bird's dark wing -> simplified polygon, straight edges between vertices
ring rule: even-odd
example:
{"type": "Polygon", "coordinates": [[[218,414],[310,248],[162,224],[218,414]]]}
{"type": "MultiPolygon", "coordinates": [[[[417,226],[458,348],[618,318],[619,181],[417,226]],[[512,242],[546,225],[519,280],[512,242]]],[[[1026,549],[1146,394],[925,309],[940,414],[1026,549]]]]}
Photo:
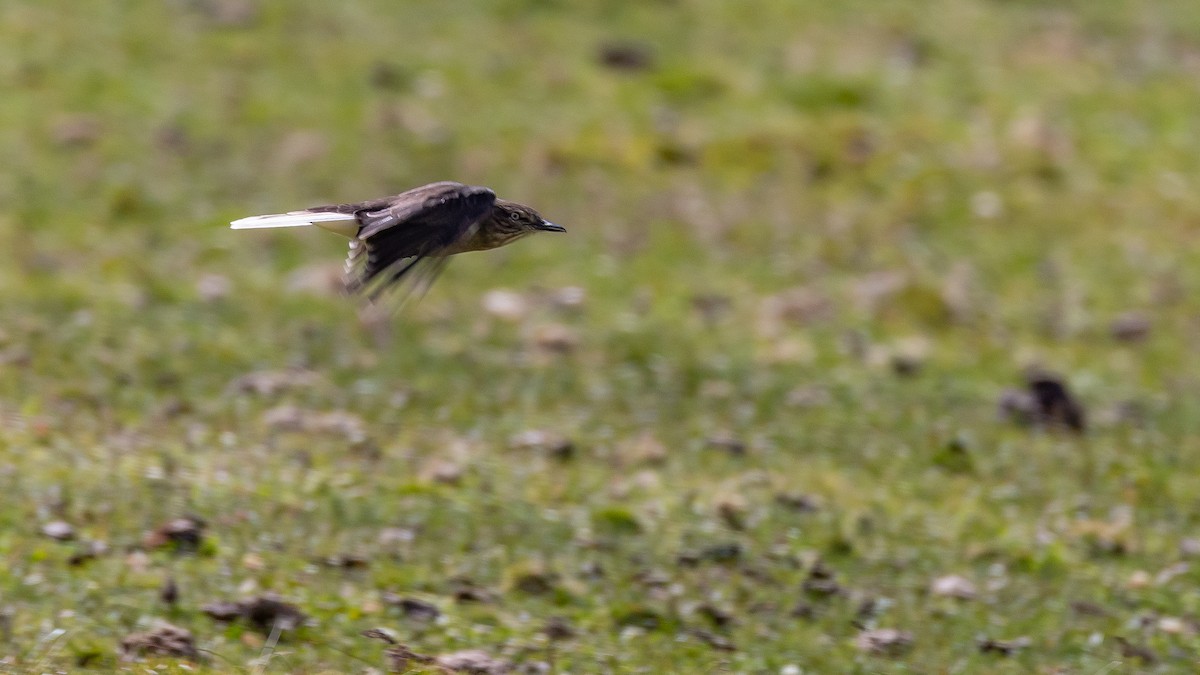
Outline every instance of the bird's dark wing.
{"type": "Polygon", "coordinates": [[[322,210],[357,214],[360,225],[358,236],[352,243],[347,267],[350,287],[354,292],[365,292],[373,298],[385,289],[411,279],[426,287],[444,266],[446,250],[469,233],[471,228],[490,213],[495,197],[491,189],[450,182],[441,182],[423,186],[389,198],[354,204],[317,207],[322,210]]]}

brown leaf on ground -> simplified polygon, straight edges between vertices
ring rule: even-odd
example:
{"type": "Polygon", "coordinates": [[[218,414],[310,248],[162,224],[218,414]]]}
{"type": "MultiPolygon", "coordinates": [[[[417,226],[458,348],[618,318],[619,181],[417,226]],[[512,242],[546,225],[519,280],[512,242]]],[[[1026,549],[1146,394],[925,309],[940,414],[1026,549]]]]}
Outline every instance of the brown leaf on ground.
{"type": "Polygon", "coordinates": [[[747,454],[747,445],[742,441],[732,437],[723,435],[711,437],[706,440],[706,445],[710,448],[723,451],[734,456],[743,456],[747,454]]]}
{"type": "Polygon", "coordinates": [[[688,632],[699,641],[716,650],[729,652],[736,651],[736,647],[733,642],[724,636],[718,634],[711,631],[700,629],[690,629],[688,632]]]}
{"type": "Polygon", "coordinates": [[[1152,326],[1151,320],[1146,314],[1136,311],[1130,311],[1117,316],[1110,325],[1110,333],[1114,339],[1124,342],[1139,342],[1144,340],[1150,333],[1152,326]]]}
{"type": "Polygon", "coordinates": [[[489,603],[495,601],[495,594],[491,591],[477,585],[469,579],[455,579],[453,583],[452,597],[459,603],[489,603]]]}
{"type": "Polygon", "coordinates": [[[749,508],[745,499],[740,495],[725,495],[717,500],[716,507],[717,514],[726,526],[734,530],[741,531],[746,529],[746,520],[749,508]]]}
{"type": "Polygon", "coordinates": [[[163,623],[151,631],[130,634],[121,640],[120,651],[122,660],[135,660],[144,656],[174,657],[192,660],[200,660],[200,655],[195,645],[193,635],[185,629],[167,623],[163,623]]]}
{"type": "Polygon", "coordinates": [[[790,510],[800,513],[810,513],[820,511],[820,500],[813,496],[800,493],[790,492],[785,493],[780,493],[775,495],[775,502],[781,506],[790,510]]]}
{"type": "Polygon", "coordinates": [[[321,559],[320,563],[329,567],[349,570],[352,569],[364,569],[370,566],[370,560],[365,556],[357,554],[338,554],[321,559]]]}
{"type": "Polygon", "coordinates": [[[816,618],[817,612],[816,608],[811,602],[801,601],[794,606],[790,613],[790,617],[806,620],[811,620],[816,618]]]}
{"type": "Polygon", "coordinates": [[[837,583],[834,571],[827,566],[823,561],[817,560],[813,565],[802,585],[802,590],[811,596],[826,597],[843,593],[842,587],[837,583]]]}
{"type": "Polygon", "coordinates": [[[510,662],[495,658],[480,649],[470,649],[450,653],[437,656],[434,661],[435,664],[452,672],[476,675],[502,675],[512,672],[514,666],[510,662]]]}
{"type": "Polygon", "coordinates": [[[710,603],[705,603],[696,608],[697,613],[705,618],[718,628],[727,628],[731,626],[735,623],[735,618],[732,612],[710,603]]]}
{"type": "Polygon", "coordinates": [[[207,524],[203,519],[192,515],[188,515],[171,520],[143,536],[142,542],[143,548],[154,549],[173,544],[177,545],[180,550],[194,551],[201,545],[207,524]]]}
{"type": "Polygon", "coordinates": [[[107,553],[110,549],[105,541],[92,540],[92,541],[83,542],[79,549],[70,556],[67,561],[68,565],[73,567],[80,566],[86,563],[94,560],[107,553]]]}
{"type": "Polygon", "coordinates": [[[633,72],[649,69],[653,66],[654,58],[650,45],[640,42],[624,41],[602,42],[597,51],[597,59],[601,65],[614,70],[633,72]]]}
{"type": "Polygon", "coordinates": [[[266,594],[253,598],[235,602],[219,601],[202,605],[201,611],[215,620],[229,622],[242,619],[263,633],[270,633],[277,624],[281,630],[294,630],[306,620],[305,614],[296,607],[284,601],[276,594],[266,594]]]}
{"type": "MultiPolygon", "coordinates": [[[[729,565],[742,559],[743,550],[742,545],[737,542],[721,542],[705,546],[696,555],[696,562],[714,562],[720,565],[729,565]]],[[[678,562],[683,563],[684,559],[678,562]]]]}
{"type": "Polygon", "coordinates": [[[242,616],[243,612],[241,604],[237,602],[225,601],[217,601],[204,604],[201,608],[201,612],[215,620],[225,622],[231,622],[236,620],[242,616]]]}
{"type": "Polygon", "coordinates": [[[241,603],[243,615],[248,622],[263,632],[269,632],[277,625],[283,630],[290,630],[294,629],[303,623],[307,617],[297,607],[285,602],[278,596],[274,594],[266,594],[241,603]]]}
{"type": "Polygon", "coordinates": [[[820,408],[828,405],[833,402],[833,396],[826,387],[816,386],[802,386],[789,391],[785,400],[788,406],[805,409],[820,408]]]}
{"type": "Polygon", "coordinates": [[[531,429],[514,435],[510,440],[509,446],[515,450],[535,450],[559,459],[567,459],[574,455],[576,449],[574,443],[568,438],[555,432],[535,429],[531,429]]]}
{"type": "Polygon", "coordinates": [[[511,582],[512,589],[530,595],[543,595],[551,592],[555,589],[558,582],[558,575],[552,572],[544,570],[525,570],[514,575],[511,582]]]}
{"type": "Polygon", "coordinates": [[[176,604],[179,598],[179,588],[173,577],[167,577],[160,589],[159,594],[160,600],[165,604],[172,607],[176,604]]]}
{"type": "Polygon", "coordinates": [[[1022,650],[1026,649],[1032,645],[1032,641],[1027,635],[1009,640],[1001,640],[989,638],[979,639],[978,644],[980,652],[986,654],[991,653],[1003,656],[1011,656],[1022,650]]]}
{"type": "Polygon", "coordinates": [[[534,346],[539,350],[547,354],[564,355],[571,353],[578,347],[580,340],[575,331],[566,325],[554,323],[540,325],[533,329],[531,338],[534,346]]]}
{"type": "Polygon", "coordinates": [[[875,618],[880,612],[882,603],[880,599],[868,596],[863,598],[859,603],[855,611],[854,620],[859,624],[863,624],[875,618]]]}
{"type": "Polygon", "coordinates": [[[387,659],[389,672],[405,673],[409,671],[410,663],[429,664],[434,662],[434,658],[414,652],[406,645],[400,643],[387,631],[383,629],[370,629],[361,633],[365,637],[385,642],[389,646],[384,652],[387,659]]]}
{"type": "Polygon", "coordinates": [[[1077,600],[1070,603],[1070,608],[1076,614],[1081,616],[1100,617],[1107,617],[1111,615],[1109,611],[1102,606],[1096,603],[1084,600],[1077,600]]]}
{"type": "Polygon", "coordinates": [[[457,485],[461,483],[466,471],[464,467],[454,462],[439,458],[432,458],[420,472],[421,478],[427,482],[439,483],[445,485],[457,485]]]}
{"type": "Polygon", "coordinates": [[[961,600],[974,600],[977,596],[977,590],[975,584],[965,577],[957,575],[946,575],[935,579],[930,586],[930,592],[934,595],[953,598],[961,600]]]}
{"type": "Polygon", "coordinates": [[[783,333],[785,324],[810,325],[827,319],[833,314],[834,304],[824,292],[810,287],[798,287],[762,299],[759,310],[759,333],[765,337],[776,337],[783,333]]]}
{"type": "Polygon", "coordinates": [[[573,625],[564,617],[555,616],[548,619],[540,631],[548,638],[553,641],[558,641],[570,639],[576,636],[577,632],[573,625]]]}
{"type": "Polygon", "coordinates": [[[403,597],[393,593],[385,593],[382,598],[385,603],[397,607],[406,618],[422,621],[434,621],[441,615],[439,608],[433,604],[413,597],[403,597]]]}
{"type": "Polygon", "coordinates": [[[864,653],[881,656],[898,656],[908,651],[913,643],[913,635],[909,632],[896,629],[886,628],[882,629],[863,631],[857,636],[855,642],[857,648],[864,653]]]}
{"type": "Polygon", "coordinates": [[[630,463],[656,465],[664,463],[668,457],[668,449],[660,440],[650,433],[645,433],[619,445],[619,455],[623,461],[630,463]]]}
{"type": "Polygon", "coordinates": [[[433,657],[420,654],[408,649],[408,645],[402,645],[386,631],[382,628],[373,628],[368,631],[362,632],[362,637],[374,640],[381,640],[390,646],[384,652],[384,657],[388,658],[388,673],[408,673],[410,664],[414,663],[427,664],[433,663],[433,657]]]}
{"type": "Polygon", "coordinates": [[[41,533],[45,536],[58,541],[71,541],[75,539],[76,533],[72,525],[62,520],[56,520],[44,524],[41,529],[41,533]]]}
{"type": "Polygon", "coordinates": [[[1114,636],[1113,639],[1118,645],[1121,656],[1128,659],[1137,659],[1146,665],[1153,665],[1159,662],[1159,658],[1156,653],[1147,646],[1133,643],[1121,636],[1114,636]]]}

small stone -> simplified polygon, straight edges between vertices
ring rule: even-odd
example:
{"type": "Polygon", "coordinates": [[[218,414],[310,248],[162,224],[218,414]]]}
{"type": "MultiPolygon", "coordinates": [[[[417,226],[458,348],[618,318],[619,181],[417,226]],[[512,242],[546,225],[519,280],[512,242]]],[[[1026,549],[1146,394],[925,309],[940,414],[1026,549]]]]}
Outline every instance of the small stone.
{"type": "Polygon", "coordinates": [[[977,596],[977,590],[975,584],[965,577],[954,575],[947,575],[935,579],[931,585],[931,594],[963,600],[974,600],[977,596]]]}
{"type": "Polygon", "coordinates": [[[897,656],[909,650],[913,642],[913,635],[909,632],[896,629],[886,628],[874,630],[864,631],[857,636],[855,643],[858,649],[867,654],[883,656],[897,656]]]}
{"type": "Polygon", "coordinates": [[[1139,342],[1144,340],[1150,333],[1152,326],[1150,318],[1142,312],[1130,311],[1120,315],[1113,320],[1110,326],[1110,333],[1114,339],[1124,342],[1139,342]]]}
{"type": "Polygon", "coordinates": [[[1147,572],[1143,570],[1135,570],[1130,576],[1125,586],[1133,590],[1138,590],[1147,588],[1152,584],[1153,580],[1152,576],[1147,572]]]}
{"type": "Polygon", "coordinates": [[[484,310],[489,314],[499,319],[512,322],[518,321],[525,317],[528,311],[528,303],[522,295],[514,291],[506,289],[494,289],[484,294],[481,303],[484,310]]]}
{"type": "Polygon", "coordinates": [[[56,520],[43,525],[42,530],[42,534],[52,539],[59,541],[70,541],[74,539],[76,535],[74,528],[67,522],[60,520],[56,520]]]}
{"type": "Polygon", "coordinates": [[[537,327],[533,333],[533,343],[539,350],[551,354],[565,355],[573,352],[579,344],[579,340],[575,332],[570,328],[561,324],[545,324],[537,327]]]}
{"type": "Polygon", "coordinates": [[[586,301],[586,290],[578,286],[568,286],[556,290],[551,296],[551,301],[556,308],[569,310],[576,310],[582,307],[586,301]]]}
{"type": "Polygon", "coordinates": [[[469,649],[440,655],[435,658],[436,665],[455,673],[469,673],[473,675],[503,675],[512,671],[513,665],[506,661],[492,657],[484,651],[476,649],[469,649]]]}
{"type": "Polygon", "coordinates": [[[563,435],[549,431],[533,429],[516,434],[510,440],[510,447],[516,450],[536,450],[560,459],[566,459],[571,457],[575,451],[574,443],[563,435]]]}
{"type": "Polygon", "coordinates": [[[1185,538],[1180,541],[1178,546],[1180,554],[1184,557],[1191,558],[1200,557],[1200,539],[1192,538],[1185,538]]]}

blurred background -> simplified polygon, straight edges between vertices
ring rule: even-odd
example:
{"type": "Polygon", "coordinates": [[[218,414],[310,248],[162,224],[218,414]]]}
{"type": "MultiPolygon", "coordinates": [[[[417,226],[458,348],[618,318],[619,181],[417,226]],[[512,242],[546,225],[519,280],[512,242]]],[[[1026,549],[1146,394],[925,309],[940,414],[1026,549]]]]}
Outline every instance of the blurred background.
{"type": "Polygon", "coordinates": [[[1120,660],[1166,671],[1196,662],[1194,571],[1200,379],[1187,364],[1199,338],[1200,9],[1192,2],[961,0],[870,2],[655,0],[650,2],[159,0],[102,3],[7,1],[0,11],[0,371],[0,553],[11,573],[0,585],[5,668],[112,668],[119,658],[182,658],[162,645],[161,620],[180,626],[214,670],[261,667],[291,672],[385,668],[384,645],[359,635],[381,625],[422,655],[476,649],[534,672],[840,672],[1084,670],[1120,660]],[[394,316],[340,294],[344,240],[321,230],[229,232],[232,218],[389,195],[437,179],[489,186],[570,230],[455,259],[426,297],[394,316]],[[272,649],[275,624],[207,610],[274,592],[308,619],[272,649]],[[1087,417],[1085,434],[1060,427],[1062,405],[1032,400],[1023,378],[1032,368],[1050,373],[1087,417]]]}

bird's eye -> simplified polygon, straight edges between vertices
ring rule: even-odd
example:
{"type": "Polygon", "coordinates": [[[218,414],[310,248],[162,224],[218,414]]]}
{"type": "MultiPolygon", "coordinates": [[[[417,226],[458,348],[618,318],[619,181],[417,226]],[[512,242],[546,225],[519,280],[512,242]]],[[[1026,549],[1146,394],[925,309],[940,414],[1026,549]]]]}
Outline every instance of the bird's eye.
{"type": "Polygon", "coordinates": [[[509,216],[510,220],[515,222],[520,220],[521,217],[519,213],[515,212],[511,212],[509,216]]]}

